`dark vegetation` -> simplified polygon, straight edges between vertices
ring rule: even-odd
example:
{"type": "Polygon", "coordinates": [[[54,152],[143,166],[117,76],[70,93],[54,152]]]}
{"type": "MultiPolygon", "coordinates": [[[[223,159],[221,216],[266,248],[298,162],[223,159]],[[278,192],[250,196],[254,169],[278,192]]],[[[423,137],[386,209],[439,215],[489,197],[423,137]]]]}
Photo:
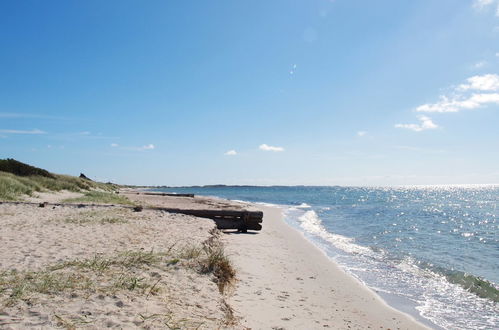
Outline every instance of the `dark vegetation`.
{"type": "Polygon", "coordinates": [[[8,159],[0,159],[0,171],[11,173],[18,176],[40,176],[55,179],[55,176],[49,172],[43,169],[32,166],[18,161],[14,159],[6,158],[8,159]]]}
{"type": "Polygon", "coordinates": [[[110,183],[102,183],[72,176],[55,174],[47,171],[18,161],[13,159],[0,159],[0,200],[18,200],[23,195],[31,196],[34,192],[53,191],[57,191],[66,190],[76,192],[88,191],[97,189],[110,192],[115,190],[120,186],[110,183]]]}

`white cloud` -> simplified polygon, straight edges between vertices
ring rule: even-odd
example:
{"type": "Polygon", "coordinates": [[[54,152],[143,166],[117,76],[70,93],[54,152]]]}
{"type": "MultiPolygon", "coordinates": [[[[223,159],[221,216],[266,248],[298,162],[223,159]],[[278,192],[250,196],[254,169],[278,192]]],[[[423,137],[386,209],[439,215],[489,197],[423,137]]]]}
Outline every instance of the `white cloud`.
{"type": "Polygon", "coordinates": [[[149,144],[142,146],[139,147],[135,146],[122,146],[116,143],[112,143],[109,145],[113,148],[118,148],[119,150],[138,151],[154,150],[156,148],[154,144],[149,144]]]}
{"type": "Polygon", "coordinates": [[[480,62],[476,62],[473,66],[473,68],[478,69],[485,67],[487,64],[487,62],[485,61],[478,61],[480,62]]]}
{"type": "Polygon", "coordinates": [[[457,88],[460,90],[464,90],[464,91],[468,90],[491,91],[499,91],[499,75],[495,74],[486,74],[479,76],[479,75],[471,77],[467,79],[468,84],[462,84],[457,88]]]}
{"type": "Polygon", "coordinates": [[[363,137],[363,136],[367,135],[368,132],[366,131],[358,131],[357,134],[359,137],[363,137]]]}
{"type": "Polygon", "coordinates": [[[463,90],[467,90],[492,91],[499,91],[499,75],[495,74],[486,74],[479,76],[474,76],[467,79],[468,84],[463,84],[458,87],[463,90]]]}
{"type": "Polygon", "coordinates": [[[259,149],[265,151],[280,152],[284,151],[284,148],[280,147],[272,146],[270,146],[266,144],[263,144],[259,146],[259,149]]]}
{"type": "Polygon", "coordinates": [[[496,6],[496,10],[495,15],[499,17],[499,0],[474,0],[473,5],[474,8],[479,10],[483,10],[491,5],[495,5],[496,6]]]}
{"type": "Polygon", "coordinates": [[[421,123],[419,124],[396,124],[395,127],[398,128],[402,128],[411,130],[416,132],[420,132],[426,130],[437,129],[439,126],[432,121],[429,117],[421,115],[422,116],[418,116],[418,120],[419,119],[421,123]]]}
{"type": "Polygon", "coordinates": [[[33,135],[42,134],[46,134],[46,132],[38,129],[28,130],[20,130],[4,129],[0,129],[0,133],[9,134],[26,134],[33,135]]]}
{"type": "Polygon", "coordinates": [[[416,108],[416,112],[434,112],[443,113],[454,112],[458,112],[462,110],[470,110],[478,108],[486,105],[490,103],[494,103],[499,104],[499,93],[481,93],[477,94],[473,94],[465,98],[461,97],[457,97],[450,99],[445,96],[441,96],[441,100],[439,102],[431,104],[424,104],[416,108]]]}
{"type": "Polygon", "coordinates": [[[466,83],[460,85],[453,89],[453,93],[451,96],[441,95],[439,101],[435,103],[429,103],[418,106],[415,110],[418,112],[437,112],[441,113],[456,112],[463,110],[469,110],[474,109],[491,104],[499,104],[499,93],[484,93],[487,92],[499,92],[499,75],[495,74],[486,74],[484,75],[479,75],[468,78],[466,83]]]}
{"type": "Polygon", "coordinates": [[[223,154],[229,156],[233,156],[237,155],[237,154],[236,150],[230,150],[226,152],[223,154]]]}
{"type": "Polygon", "coordinates": [[[491,4],[495,2],[495,0],[474,0],[473,5],[476,8],[480,9],[486,7],[491,4]]]}

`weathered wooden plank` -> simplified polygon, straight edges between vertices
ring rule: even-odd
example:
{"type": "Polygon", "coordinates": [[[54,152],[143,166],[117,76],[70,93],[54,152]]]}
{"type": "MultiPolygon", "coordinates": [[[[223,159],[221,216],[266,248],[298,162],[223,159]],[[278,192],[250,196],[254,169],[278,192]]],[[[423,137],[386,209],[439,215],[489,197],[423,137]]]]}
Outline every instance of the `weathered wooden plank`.
{"type": "Polygon", "coordinates": [[[178,213],[200,217],[209,218],[243,218],[246,214],[249,219],[262,220],[263,216],[263,212],[259,211],[232,210],[217,210],[195,209],[185,209],[171,208],[151,207],[154,209],[163,211],[171,213],[178,213]]]}
{"type": "Polygon", "coordinates": [[[185,197],[194,198],[195,195],[193,194],[184,194],[178,193],[180,194],[172,193],[165,193],[147,192],[143,192],[145,193],[140,193],[144,195],[162,196],[179,197],[185,197]]]}
{"type": "Polygon", "coordinates": [[[248,230],[262,230],[263,212],[259,211],[233,210],[214,210],[192,209],[165,208],[157,207],[143,207],[106,204],[84,204],[62,203],[51,203],[17,202],[12,202],[0,201],[0,204],[13,204],[36,205],[42,207],[52,206],[75,207],[79,208],[84,207],[119,207],[131,209],[137,212],[147,209],[162,211],[170,213],[174,213],[190,215],[198,217],[207,218],[214,220],[218,229],[237,229],[244,232],[248,230]]]}
{"type": "Polygon", "coordinates": [[[217,225],[217,229],[236,229],[245,233],[248,230],[262,230],[263,212],[259,211],[231,210],[197,210],[162,208],[153,208],[156,209],[171,213],[177,213],[212,219],[217,225]]]}
{"type": "Polygon", "coordinates": [[[218,229],[237,229],[242,231],[251,230],[257,230],[257,231],[262,229],[262,225],[260,223],[254,222],[245,222],[241,219],[230,220],[228,219],[213,219],[216,224],[218,229]]]}

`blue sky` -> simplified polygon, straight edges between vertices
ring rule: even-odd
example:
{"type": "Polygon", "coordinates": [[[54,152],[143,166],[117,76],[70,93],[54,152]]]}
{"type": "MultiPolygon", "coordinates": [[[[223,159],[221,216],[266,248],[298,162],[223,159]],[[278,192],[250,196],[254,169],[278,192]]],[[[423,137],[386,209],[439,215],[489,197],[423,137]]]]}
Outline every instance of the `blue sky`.
{"type": "Polygon", "coordinates": [[[0,1],[0,158],[10,157],[60,173],[77,175],[81,172],[92,178],[130,184],[173,185],[210,184],[266,184],[363,185],[499,183],[499,0],[478,0],[362,1],[358,0],[186,1],[64,1],[0,1]]]}

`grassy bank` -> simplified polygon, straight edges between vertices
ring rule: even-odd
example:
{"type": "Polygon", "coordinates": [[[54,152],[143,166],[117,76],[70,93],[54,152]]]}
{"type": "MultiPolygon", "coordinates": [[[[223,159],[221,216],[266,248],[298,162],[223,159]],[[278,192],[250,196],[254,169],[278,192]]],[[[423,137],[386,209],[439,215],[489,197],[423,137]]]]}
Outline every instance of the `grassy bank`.
{"type": "Polygon", "coordinates": [[[110,192],[100,191],[89,191],[85,192],[83,196],[75,198],[66,199],[62,202],[71,203],[97,203],[112,204],[133,205],[137,205],[131,201],[123,195],[118,195],[114,193],[110,192]]]}
{"type": "Polygon", "coordinates": [[[0,160],[0,200],[16,200],[20,199],[22,195],[31,195],[35,192],[50,191],[57,191],[66,190],[76,192],[93,190],[97,189],[105,191],[115,191],[119,186],[110,183],[106,184],[71,176],[54,174],[42,169],[37,168],[11,159],[5,160],[0,160]]]}

